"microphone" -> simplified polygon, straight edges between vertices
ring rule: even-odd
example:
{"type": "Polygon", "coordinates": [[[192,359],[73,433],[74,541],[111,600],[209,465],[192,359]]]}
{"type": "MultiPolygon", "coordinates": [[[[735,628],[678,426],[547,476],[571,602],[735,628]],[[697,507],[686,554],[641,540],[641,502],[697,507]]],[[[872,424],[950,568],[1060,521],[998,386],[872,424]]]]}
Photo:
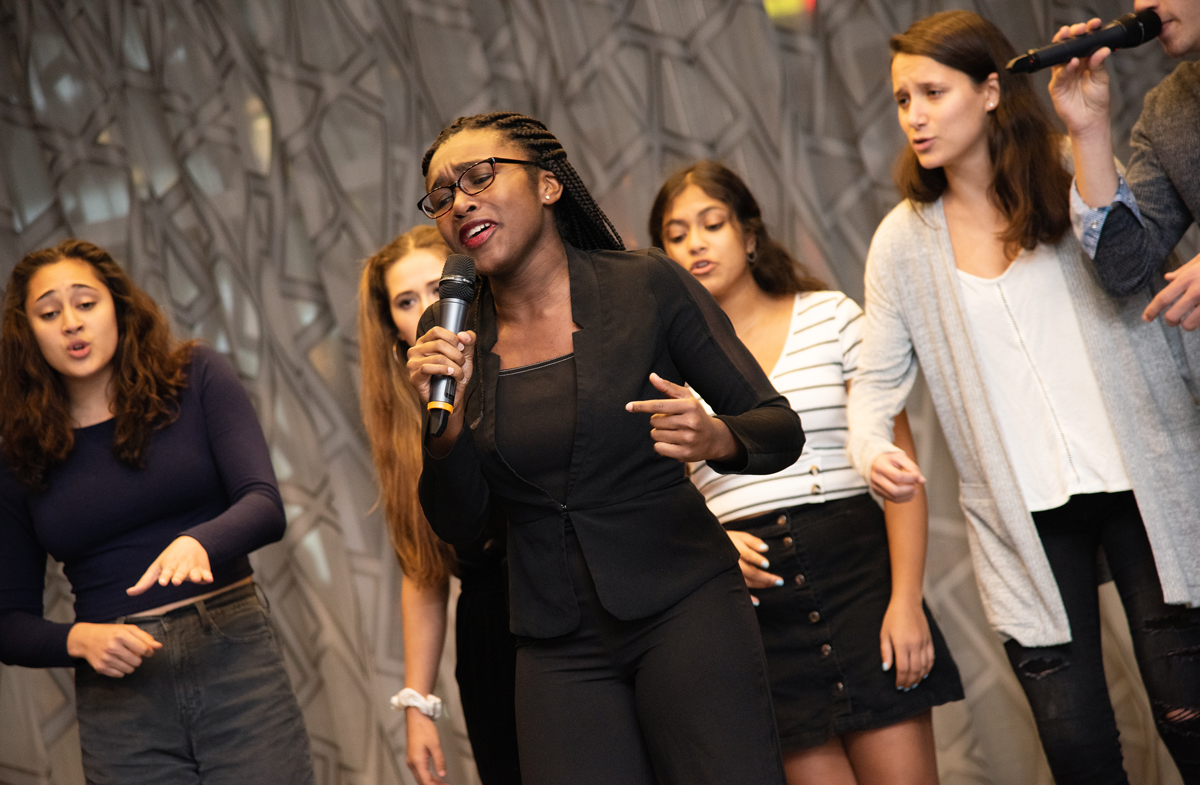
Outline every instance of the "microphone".
{"type": "MultiPolygon", "coordinates": [[[[452,254],[447,257],[439,284],[439,306],[440,314],[437,324],[455,334],[463,330],[468,309],[475,296],[475,262],[470,256],[459,254],[452,254]]],[[[432,379],[428,404],[429,418],[429,434],[433,437],[439,437],[444,431],[453,408],[457,384],[453,377],[440,375],[432,379]]]]}
{"type": "Polygon", "coordinates": [[[1095,32],[1037,49],[1031,49],[1025,54],[1012,59],[1005,67],[1009,73],[1031,73],[1044,68],[1065,63],[1076,57],[1083,58],[1104,47],[1114,50],[1139,46],[1158,36],[1163,25],[1155,10],[1148,9],[1137,13],[1130,13],[1111,22],[1095,32]]]}

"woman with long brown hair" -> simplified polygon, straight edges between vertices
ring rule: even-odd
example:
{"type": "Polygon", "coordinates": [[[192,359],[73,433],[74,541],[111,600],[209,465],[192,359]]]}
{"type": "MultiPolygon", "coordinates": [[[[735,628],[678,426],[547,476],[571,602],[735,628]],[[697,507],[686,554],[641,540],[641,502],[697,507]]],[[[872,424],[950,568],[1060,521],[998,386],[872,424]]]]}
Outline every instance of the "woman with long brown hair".
{"type": "Polygon", "coordinates": [[[1200,781],[1200,737],[1193,728],[1200,699],[1200,662],[1188,653],[1200,645],[1200,588],[1195,579],[1200,552],[1196,515],[1200,507],[1200,417],[1172,358],[1178,329],[1140,321],[1148,296],[1109,300],[1070,229],[1068,152],[1026,75],[1009,74],[1003,66],[1016,52],[995,25],[970,12],[954,11],[927,17],[892,39],[892,80],[900,124],[909,140],[896,172],[903,200],[882,223],[873,238],[866,269],[866,331],[849,405],[851,458],[887,499],[904,501],[922,481],[918,466],[894,444],[890,420],[903,407],[920,363],[957,468],[973,563],[985,610],[1029,699],[1053,775],[1059,784],[1127,782],[1102,664],[1097,586],[1097,553],[1102,551],[1123,600],[1142,677],[1163,739],[1187,781],[1200,781]]]}
{"type": "Polygon", "coordinates": [[[446,775],[444,756],[435,720],[440,714],[440,701],[433,694],[446,633],[450,575],[459,575],[463,584],[456,611],[457,674],[468,733],[483,785],[520,783],[513,709],[515,641],[508,629],[503,522],[498,520],[480,542],[456,549],[436,537],[420,509],[416,488],[421,469],[421,403],[404,367],[406,352],[415,342],[418,321],[430,304],[438,299],[438,282],[449,249],[434,226],[418,226],[396,238],[366,261],[359,285],[359,336],[362,370],[361,407],[379,479],[388,533],[402,570],[401,605],[406,687],[393,702],[406,713],[407,764],[421,785],[441,783],[446,775]]]}
{"type": "MultiPolygon", "coordinates": [[[[736,172],[717,162],[701,161],[671,174],[660,190],[649,216],[652,242],[693,275],[712,294],[768,377],[801,417],[809,437],[798,462],[770,477],[723,476],[701,461],[692,465],[691,477],[739,551],[741,570],[755,598],[788,783],[928,785],[938,779],[930,707],[963,697],[957,670],[935,621],[921,601],[928,528],[924,492],[908,503],[879,506],[847,459],[845,406],[862,339],[862,310],[843,293],[830,290],[808,272],[769,234],[756,199],[736,172]]],[[[896,416],[897,442],[915,461],[915,449],[904,413],[896,416]]]]}
{"type": "Polygon", "coordinates": [[[74,667],[77,712],[85,775],[93,783],[312,783],[309,742],[272,625],[256,593],[247,554],[282,537],[286,520],[265,440],[248,397],[229,363],[204,345],[172,341],[164,314],[103,249],[85,241],[67,240],[22,258],[8,281],[0,330],[0,655],[1,662],[29,667],[74,667]],[[42,601],[47,553],[62,563],[75,595],[75,623],[56,623],[44,618],[42,601]]]}

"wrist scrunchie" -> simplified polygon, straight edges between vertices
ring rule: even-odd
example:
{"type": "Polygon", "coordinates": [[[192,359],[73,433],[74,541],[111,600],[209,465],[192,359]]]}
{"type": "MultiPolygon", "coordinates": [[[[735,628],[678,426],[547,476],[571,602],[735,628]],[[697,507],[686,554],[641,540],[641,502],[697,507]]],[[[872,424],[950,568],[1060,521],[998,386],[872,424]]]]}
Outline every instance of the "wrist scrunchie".
{"type": "Polygon", "coordinates": [[[398,711],[408,707],[416,708],[423,714],[434,720],[439,719],[443,712],[443,701],[434,694],[423,696],[413,688],[405,688],[390,699],[391,706],[398,711]]]}

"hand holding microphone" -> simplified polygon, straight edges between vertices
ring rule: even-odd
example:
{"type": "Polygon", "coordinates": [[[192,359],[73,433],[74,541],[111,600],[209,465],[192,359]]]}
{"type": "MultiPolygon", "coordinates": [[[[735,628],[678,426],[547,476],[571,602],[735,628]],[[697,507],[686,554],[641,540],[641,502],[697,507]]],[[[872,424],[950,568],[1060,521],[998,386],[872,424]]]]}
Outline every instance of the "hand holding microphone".
{"type": "Polygon", "coordinates": [[[1010,60],[1005,69],[1011,73],[1031,73],[1044,68],[1068,63],[1075,58],[1084,59],[1105,48],[1112,50],[1136,47],[1158,36],[1162,27],[1160,18],[1152,8],[1140,12],[1127,14],[1100,28],[1098,18],[1085,24],[1062,28],[1055,37],[1053,44],[1026,53],[1010,60]]]}
{"type": "Polygon", "coordinates": [[[446,260],[439,286],[439,299],[422,318],[420,330],[430,321],[431,311],[437,325],[426,331],[408,353],[407,368],[411,381],[429,410],[429,434],[435,438],[442,435],[454,412],[459,385],[465,388],[471,377],[473,353],[470,349],[476,339],[473,332],[463,330],[468,309],[475,295],[475,264],[469,256],[453,253],[446,260]]]}

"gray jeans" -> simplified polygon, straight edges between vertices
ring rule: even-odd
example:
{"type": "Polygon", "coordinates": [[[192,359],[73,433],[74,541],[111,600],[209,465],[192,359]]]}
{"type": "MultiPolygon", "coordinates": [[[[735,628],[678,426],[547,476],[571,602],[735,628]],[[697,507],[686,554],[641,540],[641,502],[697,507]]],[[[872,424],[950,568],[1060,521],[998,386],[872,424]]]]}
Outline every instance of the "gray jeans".
{"type": "Polygon", "coordinates": [[[76,668],[76,699],[86,781],[97,785],[145,783],[176,785],[312,784],[313,778],[311,756],[303,718],[290,683],[272,625],[252,583],[159,616],[139,618],[131,621],[165,645],[131,674],[119,679],[100,675],[85,663],[76,668]]]}

